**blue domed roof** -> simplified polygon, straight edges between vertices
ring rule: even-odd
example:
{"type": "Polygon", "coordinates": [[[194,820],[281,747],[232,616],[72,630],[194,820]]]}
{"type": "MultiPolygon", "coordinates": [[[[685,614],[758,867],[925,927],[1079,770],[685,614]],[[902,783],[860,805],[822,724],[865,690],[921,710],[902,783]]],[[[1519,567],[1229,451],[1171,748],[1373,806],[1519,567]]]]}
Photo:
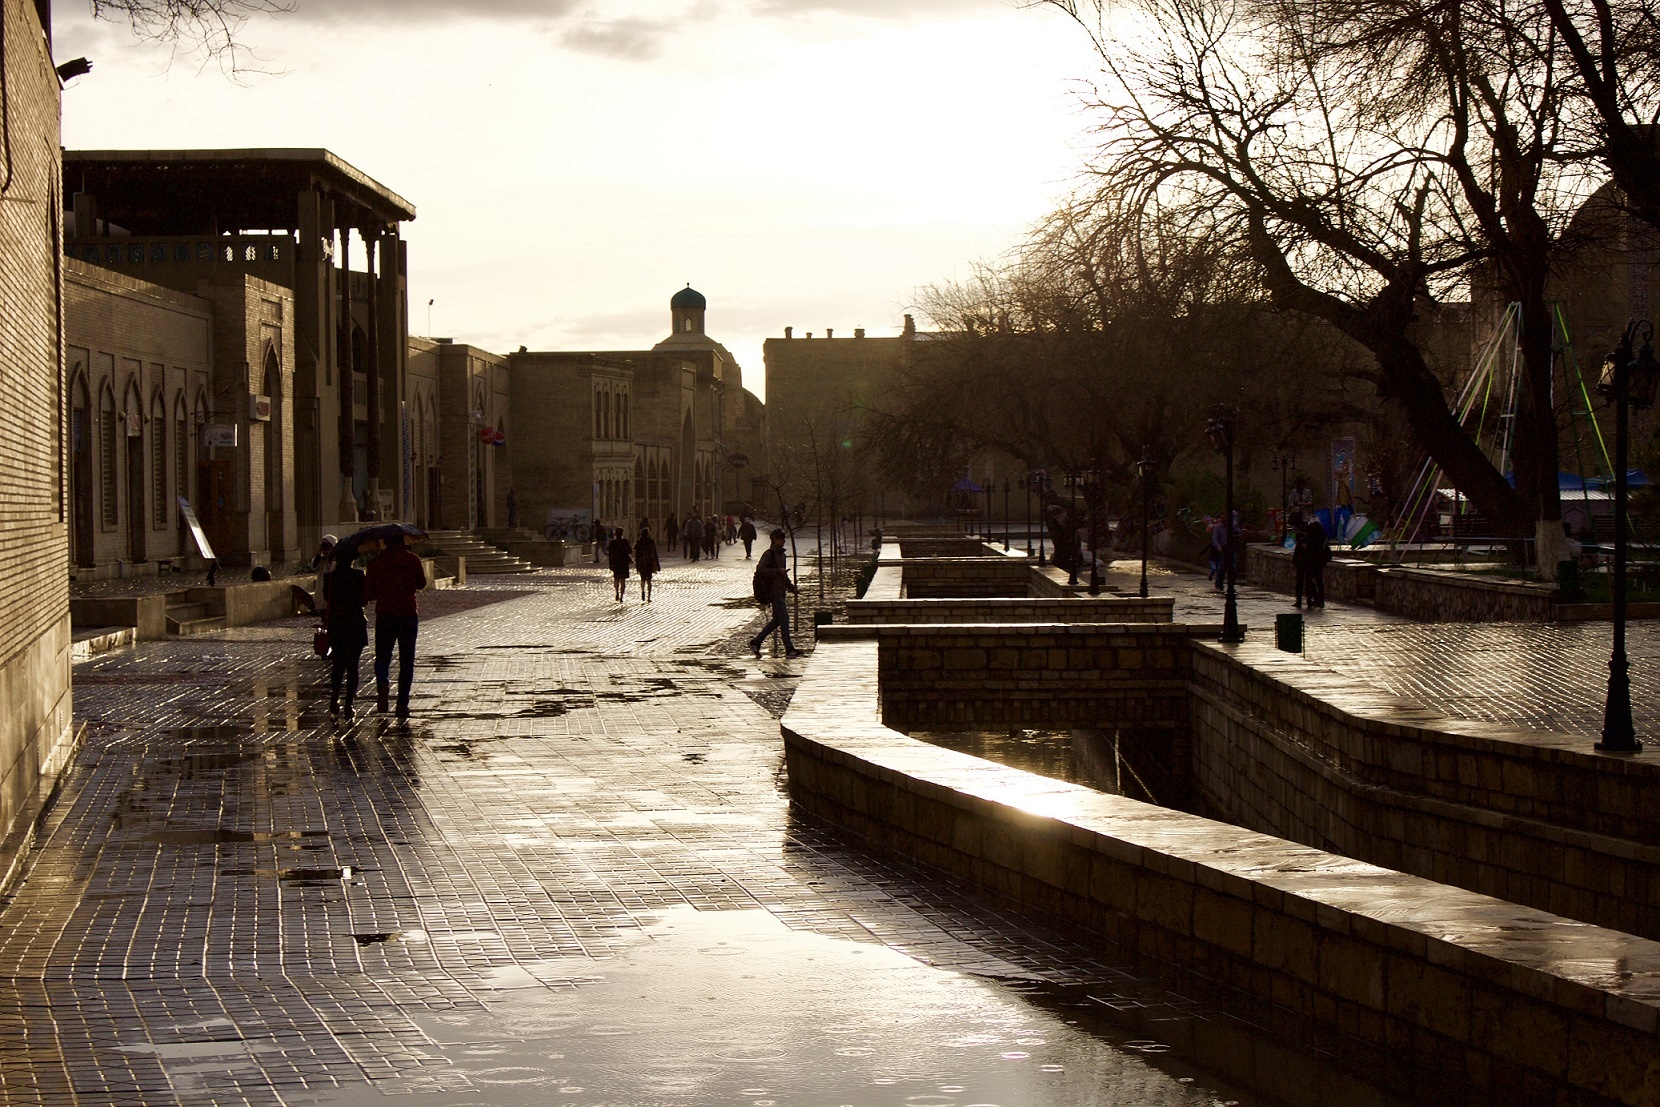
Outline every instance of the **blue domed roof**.
{"type": "Polygon", "coordinates": [[[704,296],[693,289],[689,285],[675,294],[671,300],[670,305],[672,310],[706,310],[707,302],[704,296]]]}

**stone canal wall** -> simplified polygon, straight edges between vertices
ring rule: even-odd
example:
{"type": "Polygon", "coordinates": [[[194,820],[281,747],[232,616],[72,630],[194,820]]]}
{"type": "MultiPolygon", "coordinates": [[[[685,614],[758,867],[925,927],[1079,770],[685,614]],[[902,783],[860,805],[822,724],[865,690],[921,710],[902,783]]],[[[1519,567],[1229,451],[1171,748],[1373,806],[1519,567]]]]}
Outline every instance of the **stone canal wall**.
{"type": "Polygon", "coordinates": [[[823,640],[782,724],[792,800],[801,810],[837,823],[877,844],[987,888],[1022,909],[1066,919],[1159,964],[1180,979],[1233,993],[1257,1022],[1289,1038],[1340,1053],[1423,1102],[1461,1102],[1472,1089],[1497,1101],[1564,1106],[1660,1103],[1660,944],[1222,823],[1038,776],[916,741],[884,725],[877,671],[889,638],[823,640]]]}
{"type": "Polygon", "coordinates": [[[1190,764],[1192,792],[1202,809],[1247,827],[1571,917],[1660,940],[1660,812],[1651,801],[1660,789],[1660,764],[1595,754],[1583,739],[1447,718],[1383,693],[1355,686],[1297,656],[1252,643],[1232,648],[1196,640],[1192,645],[1190,764]]]}
{"type": "MultiPolygon", "coordinates": [[[[1428,622],[1545,622],[1557,616],[1553,604],[1554,591],[1550,586],[1520,581],[1485,578],[1466,572],[1382,566],[1359,560],[1336,557],[1327,565],[1325,580],[1328,601],[1373,603],[1378,610],[1428,622]]],[[[1295,577],[1289,550],[1258,544],[1247,548],[1247,579],[1259,586],[1289,594],[1295,591],[1295,577]]]]}
{"type": "Polygon", "coordinates": [[[864,599],[848,603],[848,621],[858,624],[879,623],[927,624],[968,623],[1171,623],[1174,601],[1168,597],[1142,598],[1104,595],[1099,597],[1044,598],[989,598],[977,599],[945,598],[889,600],[864,599]]]}

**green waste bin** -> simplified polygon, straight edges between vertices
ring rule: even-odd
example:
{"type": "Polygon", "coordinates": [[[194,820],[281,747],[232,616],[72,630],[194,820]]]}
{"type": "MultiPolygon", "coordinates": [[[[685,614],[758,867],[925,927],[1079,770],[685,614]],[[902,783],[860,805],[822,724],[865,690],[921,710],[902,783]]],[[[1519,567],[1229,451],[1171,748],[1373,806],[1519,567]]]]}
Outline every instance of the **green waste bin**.
{"type": "Polygon", "coordinates": [[[1577,561],[1571,560],[1562,560],[1557,563],[1557,584],[1559,592],[1566,596],[1576,596],[1580,593],[1579,568],[1577,561]]]}
{"type": "Polygon", "coordinates": [[[1276,647],[1282,651],[1297,653],[1303,652],[1304,617],[1299,613],[1276,614],[1276,647]]]}

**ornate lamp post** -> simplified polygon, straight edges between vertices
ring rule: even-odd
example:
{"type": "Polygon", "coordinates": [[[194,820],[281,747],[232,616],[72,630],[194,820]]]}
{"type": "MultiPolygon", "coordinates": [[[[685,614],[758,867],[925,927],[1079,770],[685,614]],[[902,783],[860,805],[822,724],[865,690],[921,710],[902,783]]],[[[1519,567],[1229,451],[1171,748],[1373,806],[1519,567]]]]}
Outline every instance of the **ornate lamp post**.
{"type": "Polygon", "coordinates": [[[1289,492],[1288,481],[1289,475],[1297,470],[1297,459],[1295,455],[1276,450],[1270,457],[1270,467],[1280,472],[1282,486],[1279,539],[1282,544],[1288,534],[1289,504],[1289,492]]]}
{"type": "MultiPolygon", "coordinates": [[[[1040,469],[1031,475],[1032,490],[1038,494],[1038,549],[1037,554],[1039,567],[1046,565],[1046,549],[1045,544],[1047,524],[1046,517],[1045,496],[1053,487],[1046,469],[1040,469]]],[[[1028,551],[1030,551],[1029,538],[1028,534],[1028,551]]]]}
{"type": "Polygon", "coordinates": [[[1003,488],[1003,518],[1004,526],[1003,547],[1005,552],[1010,551],[1010,535],[1009,502],[1011,484],[1010,479],[1006,477],[1003,488]]]}
{"type": "MultiPolygon", "coordinates": [[[[1076,545],[1077,517],[1077,491],[1080,480],[1080,470],[1068,469],[1063,475],[1063,486],[1069,490],[1069,507],[1067,540],[1069,549],[1076,545]]],[[[1078,561],[1074,560],[1072,568],[1069,572],[1068,586],[1073,586],[1077,584],[1079,565],[1078,561]]]]}
{"type": "Polygon", "coordinates": [[[1148,571],[1151,492],[1152,479],[1155,468],[1155,463],[1150,448],[1144,450],[1143,456],[1136,462],[1136,468],[1142,484],[1143,498],[1143,510],[1141,532],[1141,560],[1140,597],[1146,599],[1149,594],[1147,569],[1148,571]]]}
{"type": "Polygon", "coordinates": [[[1026,497],[1025,536],[1026,556],[1029,558],[1033,556],[1031,537],[1033,474],[1029,470],[1023,479],[1026,497]]]}
{"type": "Polygon", "coordinates": [[[1614,543],[1615,547],[1611,589],[1613,605],[1613,642],[1602,738],[1594,747],[1603,752],[1639,753],[1643,745],[1636,739],[1630,700],[1629,667],[1626,652],[1626,575],[1629,409],[1652,407],[1660,377],[1660,363],[1656,362],[1652,346],[1654,327],[1648,320],[1630,321],[1617,347],[1606,358],[1597,391],[1612,403],[1616,411],[1615,450],[1614,543]],[[1642,336],[1642,348],[1633,356],[1633,344],[1640,332],[1642,336]]]}
{"type": "Polygon", "coordinates": [[[1226,582],[1223,628],[1219,639],[1224,643],[1238,643],[1244,640],[1245,634],[1238,622],[1235,580],[1236,576],[1238,532],[1233,522],[1233,451],[1236,439],[1237,411],[1220,403],[1214,408],[1205,428],[1205,433],[1212,447],[1225,457],[1225,486],[1223,570],[1226,582]]]}

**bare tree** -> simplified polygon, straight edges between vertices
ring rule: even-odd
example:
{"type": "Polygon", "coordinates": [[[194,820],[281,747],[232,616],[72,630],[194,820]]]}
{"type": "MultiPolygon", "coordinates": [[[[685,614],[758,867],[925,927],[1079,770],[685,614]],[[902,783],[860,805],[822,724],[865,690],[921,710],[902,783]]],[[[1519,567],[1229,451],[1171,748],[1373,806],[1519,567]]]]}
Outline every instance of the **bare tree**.
{"type": "Polygon", "coordinates": [[[241,32],[250,18],[256,15],[285,13],[294,11],[296,0],[89,0],[93,16],[97,19],[127,23],[139,37],[153,41],[174,44],[217,64],[232,75],[245,71],[251,54],[241,37],[241,32]]]}

